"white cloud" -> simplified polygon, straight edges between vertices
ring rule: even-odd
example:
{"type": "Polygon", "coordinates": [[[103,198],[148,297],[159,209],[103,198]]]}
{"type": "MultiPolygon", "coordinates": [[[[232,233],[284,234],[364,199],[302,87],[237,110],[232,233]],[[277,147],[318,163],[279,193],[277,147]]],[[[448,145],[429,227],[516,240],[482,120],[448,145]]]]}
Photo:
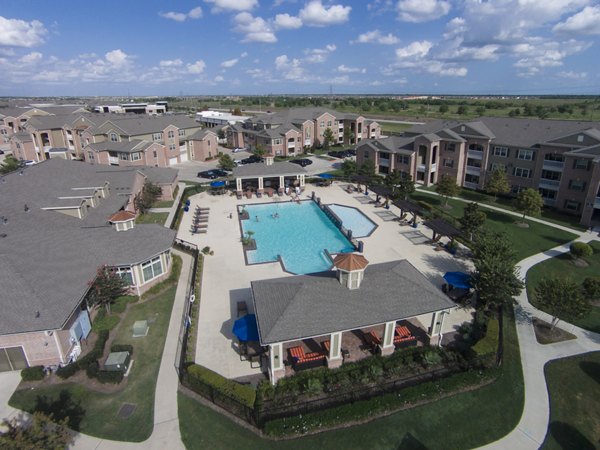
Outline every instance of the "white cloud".
{"type": "Polygon", "coordinates": [[[564,33],[590,35],[600,35],[600,5],[588,6],[576,14],[570,17],[565,21],[557,24],[553,27],[553,31],[560,33],[564,33]]]}
{"type": "Polygon", "coordinates": [[[306,49],[304,52],[306,56],[303,60],[309,63],[322,63],[326,61],[329,54],[336,50],[336,46],[332,44],[327,44],[324,48],[310,49],[306,49]]]}
{"type": "Polygon", "coordinates": [[[248,11],[259,5],[258,4],[258,0],[203,0],[206,2],[214,5],[212,12],[216,13],[224,11],[248,11]]]}
{"type": "Polygon", "coordinates": [[[425,22],[437,19],[448,14],[451,8],[451,5],[449,1],[441,0],[400,0],[397,5],[398,17],[400,20],[410,22],[425,22]]]}
{"type": "Polygon", "coordinates": [[[173,60],[162,60],[159,62],[159,66],[162,67],[179,67],[183,65],[183,61],[180,59],[175,59],[173,60]]]}
{"type": "Polygon", "coordinates": [[[362,74],[366,73],[366,69],[365,68],[351,67],[346,66],[344,64],[337,66],[337,71],[341,73],[362,73],[362,74]]]}
{"type": "Polygon", "coordinates": [[[206,64],[203,60],[199,60],[195,62],[190,64],[187,64],[187,69],[188,73],[193,74],[202,74],[206,68],[206,64]]]}
{"type": "Polygon", "coordinates": [[[530,40],[532,41],[527,44],[521,44],[513,48],[514,55],[519,57],[514,66],[521,70],[519,74],[522,76],[532,76],[540,73],[543,69],[563,66],[563,60],[567,57],[580,52],[588,48],[591,44],[574,40],[560,41],[546,41],[540,38],[530,40]]]}
{"type": "Polygon", "coordinates": [[[10,19],[0,16],[0,46],[23,47],[31,47],[42,44],[47,33],[46,29],[40,21],[36,20],[29,22],[17,19],[10,19]]]}
{"type": "Polygon", "coordinates": [[[297,29],[303,26],[302,20],[298,17],[290,15],[286,13],[284,14],[277,14],[274,21],[276,29],[297,29]]]}
{"type": "Polygon", "coordinates": [[[226,68],[230,68],[234,66],[238,63],[239,59],[235,58],[233,59],[227,60],[222,62],[221,65],[221,67],[226,68]]]}
{"type": "Polygon", "coordinates": [[[429,52],[433,45],[430,41],[425,40],[423,41],[415,41],[405,47],[399,48],[396,51],[396,57],[400,59],[413,58],[422,58],[426,56],[429,52]]]}
{"type": "Polygon", "coordinates": [[[243,52],[242,54],[241,52],[240,58],[244,58],[248,56],[248,53],[247,52],[243,52]]]}
{"type": "Polygon", "coordinates": [[[274,43],[278,41],[270,25],[265,20],[260,17],[253,17],[249,12],[241,12],[234,17],[234,23],[236,24],[235,31],[245,34],[245,36],[242,42],[253,42],[274,43]]]}
{"type": "Polygon", "coordinates": [[[332,5],[329,7],[325,7],[320,0],[312,0],[302,8],[299,13],[299,16],[305,25],[319,27],[344,23],[348,21],[350,12],[353,7],[340,5],[332,5]]]}
{"type": "Polygon", "coordinates": [[[37,52],[32,52],[30,53],[25,55],[19,59],[20,62],[26,64],[33,64],[38,62],[41,61],[43,55],[41,53],[37,52]]]}
{"type": "Polygon", "coordinates": [[[167,19],[179,22],[183,22],[187,19],[198,19],[202,17],[203,13],[201,7],[196,7],[192,9],[187,13],[175,12],[158,13],[160,16],[167,19]]]}
{"type": "Polygon", "coordinates": [[[121,67],[125,65],[130,62],[131,57],[121,50],[117,49],[106,53],[105,58],[109,63],[116,67],[121,67]]]}
{"type": "Polygon", "coordinates": [[[214,78],[214,82],[222,82],[224,81],[224,77],[223,77],[219,75],[218,75],[214,78]]]}
{"type": "Polygon", "coordinates": [[[382,35],[379,30],[375,30],[360,34],[356,40],[350,43],[375,43],[385,45],[394,45],[400,42],[399,38],[390,33],[386,35],[382,35]]]}
{"type": "Polygon", "coordinates": [[[562,71],[558,73],[557,72],[557,76],[568,79],[573,80],[577,80],[586,79],[588,75],[587,72],[562,71]]]}
{"type": "Polygon", "coordinates": [[[301,66],[301,61],[295,58],[291,59],[286,55],[281,55],[275,58],[275,67],[283,76],[286,80],[295,81],[308,81],[309,79],[305,71],[301,66]]]}

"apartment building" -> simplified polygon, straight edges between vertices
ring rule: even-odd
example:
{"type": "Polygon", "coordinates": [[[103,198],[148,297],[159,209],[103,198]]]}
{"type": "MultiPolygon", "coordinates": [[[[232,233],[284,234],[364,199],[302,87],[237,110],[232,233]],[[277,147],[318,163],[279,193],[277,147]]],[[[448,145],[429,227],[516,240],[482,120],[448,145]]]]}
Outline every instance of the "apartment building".
{"type": "Polygon", "coordinates": [[[136,224],[134,200],[147,179],[163,187],[163,198],[172,198],[172,188],[177,180],[177,171],[164,168],[129,168],[96,166],[57,158],[3,176],[0,183],[0,303],[2,310],[0,317],[0,371],[14,370],[34,365],[54,366],[67,363],[81,352],[80,342],[90,332],[90,311],[84,299],[99,267],[108,265],[129,284],[132,294],[139,295],[168,276],[171,266],[171,248],[176,231],[154,224],[136,224]]]}
{"type": "Polygon", "coordinates": [[[368,159],[373,160],[379,174],[386,174],[394,170],[410,174],[416,182],[428,186],[436,183],[441,175],[446,174],[456,178],[459,185],[471,189],[483,189],[488,178],[494,170],[505,170],[512,187],[511,191],[515,196],[521,189],[534,188],[540,192],[546,205],[563,212],[579,216],[581,224],[588,225],[600,222],[600,123],[595,122],[499,118],[486,117],[466,122],[437,120],[426,124],[412,127],[401,136],[365,141],[357,147],[357,160],[359,164],[368,159]]]}
{"type": "Polygon", "coordinates": [[[368,120],[359,115],[339,112],[324,108],[293,108],[283,112],[263,115],[248,119],[241,124],[236,124],[228,127],[226,132],[227,144],[231,147],[246,147],[251,149],[262,148],[267,152],[279,156],[292,156],[300,154],[314,147],[322,147],[326,130],[331,130],[333,137],[333,145],[338,144],[353,145],[367,139],[378,139],[381,135],[381,128],[377,122],[368,120]]]}
{"type": "Polygon", "coordinates": [[[202,129],[183,139],[186,144],[187,142],[188,154],[191,160],[198,161],[204,161],[216,157],[218,154],[218,135],[211,129],[202,129]]]}

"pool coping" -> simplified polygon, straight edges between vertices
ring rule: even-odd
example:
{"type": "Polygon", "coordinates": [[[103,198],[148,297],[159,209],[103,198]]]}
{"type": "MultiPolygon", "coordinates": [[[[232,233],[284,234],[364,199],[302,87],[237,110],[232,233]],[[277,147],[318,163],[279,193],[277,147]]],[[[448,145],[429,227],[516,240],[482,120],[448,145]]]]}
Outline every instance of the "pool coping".
{"type": "MultiPolygon", "coordinates": [[[[367,238],[371,236],[377,229],[380,226],[376,223],[358,208],[353,206],[344,205],[336,203],[330,203],[328,204],[324,204],[324,206],[329,206],[333,205],[342,207],[356,210],[360,214],[373,224],[373,228],[368,234],[360,236],[354,236],[354,232],[352,237],[358,239],[361,238],[367,238]]],[[[343,226],[343,221],[339,217],[334,211],[331,211],[340,221],[343,226]]],[[[343,227],[347,229],[349,228],[343,227]]]]}

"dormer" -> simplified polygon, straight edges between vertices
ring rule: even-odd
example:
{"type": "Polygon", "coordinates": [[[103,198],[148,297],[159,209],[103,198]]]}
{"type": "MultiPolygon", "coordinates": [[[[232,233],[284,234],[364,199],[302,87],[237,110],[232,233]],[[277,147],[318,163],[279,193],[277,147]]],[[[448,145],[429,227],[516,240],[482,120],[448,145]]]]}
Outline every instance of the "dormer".
{"type": "Polygon", "coordinates": [[[273,165],[274,161],[274,155],[272,154],[265,154],[264,157],[264,161],[265,165],[269,166],[273,165]]]}
{"type": "Polygon", "coordinates": [[[133,212],[121,210],[114,214],[109,218],[109,221],[117,231],[126,231],[135,227],[135,220],[136,216],[133,212]]]}
{"type": "Polygon", "coordinates": [[[337,271],[338,282],[349,289],[358,289],[360,286],[364,277],[364,272],[369,263],[364,256],[352,253],[346,253],[342,254],[338,254],[333,261],[334,266],[337,271]]]}

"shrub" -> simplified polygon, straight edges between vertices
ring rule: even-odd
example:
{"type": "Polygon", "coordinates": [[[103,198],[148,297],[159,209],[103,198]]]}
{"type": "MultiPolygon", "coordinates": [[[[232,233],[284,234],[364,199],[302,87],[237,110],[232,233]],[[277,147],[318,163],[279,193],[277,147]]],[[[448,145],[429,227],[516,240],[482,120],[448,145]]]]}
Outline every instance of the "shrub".
{"type": "Polygon", "coordinates": [[[99,364],[97,360],[94,360],[89,362],[89,363],[85,369],[86,371],[86,375],[90,378],[96,378],[97,375],[99,371],[99,364]]]}
{"type": "Polygon", "coordinates": [[[592,300],[600,298],[600,277],[588,277],[584,279],[582,285],[583,291],[586,298],[592,300]]]}
{"type": "Polygon", "coordinates": [[[202,366],[194,364],[188,367],[186,373],[186,380],[189,388],[198,393],[206,395],[211,388],[228,397],[232,398],[242,404],[250,408],[254,407],[256,395],[256,390],[251,386],[241,384],[223,377],[215,372],[202,366]]]}
{"type": "Polygon", "coordinates": [[[109,383],[118,384],[123,380],[124,376],[123,372],[119,371],[98,371],[96,375],[97,380],[101,383],[109,383]]]}
{"type": "Polygon", "coordinates": [[[135,296],[128,295],[124,296],[119,296],[111,306],[111,311],[112,313],[116,313],[118,314],[124,312],[127,306],[127,303],[135,301],[139,297],[135,296]]]}
{"type": "Polygon", "coordinates": [[[120,319],[117,315],[107,315],[105,309],[100,309],[92,325],[92,330],[95,332],[107,331],[112,329],[119,323],[120,319]]]}
{"type": "Polygon", "coordinates": [[[57,376],[64,379],[68,378],[76,374],[80,370],[85,370],[88,374],[94,372],[94,368],[88,370],[89,366],[97,366],[98,364],[97,360],[103,356],[104,348],[109,336],[108,330],[103,330],[98,333],[98,337],[93,349],[87,354],[75,362],[59,368],[56,372],[57,376]]]}
{"type": "Polygon", "coordinates": [[[589,257],[593,255],[593,248],[588,244],[581,242],[575,242],[570,245],[570,253],[576,258],[580,258],[589,257]]]}
{"type": "Polygon", "coordinates": [[[40,365],[34,366],[26,368],[21,371],[21,377],[23,381],[38,381],[44,379],[45,375],[44,367],[40,365]]]}
{"type": "Polygon", "coordinates": [[[129,356],[133,355],[133,346],[128,344],[112,344],[110,350],[112,352],[129,352],[129,356]]]}
{"type": "Polygon", "coordinates": [[[168,278],[160,282],[152,287],[141,296],[142,299],[145,299],[159,293],[160,292],[165,289],[169,286],[177,282],[180,272],[182,264],[182,261],[180,257],[176,255],[172,255],[172,263],[171,272],[168,278]]]}
{"type": "Polygon", "coordinates": [[[496,353],[498,349],[499,339],[499,323],[498,319],[489,319],[487,326],[487,331],[486,335],[475,344],[472,348],[475,353],[479,356],[489,354],[496,353]]]}
{"type": "Polygon", "coordinates": [[[72,363],[65,366],[61,367],[59,367],[56,371],[56,375],[61,378],[65,379],[69,378],[77,373],[80,369],[80,368],[77,363],[72,363]]]}

